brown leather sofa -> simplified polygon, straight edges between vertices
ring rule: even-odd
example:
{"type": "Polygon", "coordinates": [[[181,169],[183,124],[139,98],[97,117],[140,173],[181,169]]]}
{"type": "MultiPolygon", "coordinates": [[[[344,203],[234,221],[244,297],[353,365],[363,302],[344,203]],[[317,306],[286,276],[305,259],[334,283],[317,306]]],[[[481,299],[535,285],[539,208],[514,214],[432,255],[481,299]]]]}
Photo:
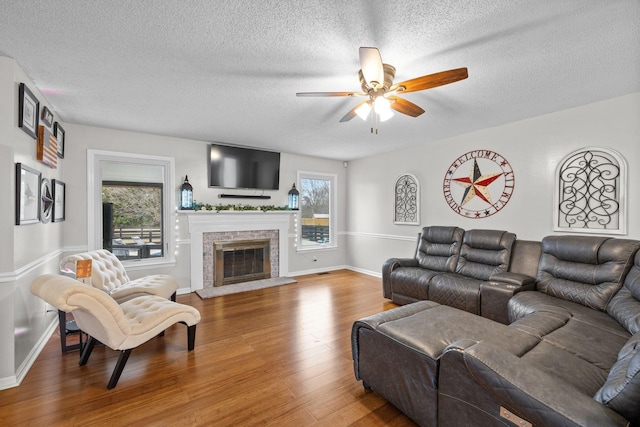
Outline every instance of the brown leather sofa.
{"type": "Polygon", "coordinates": [[[517,241],[515,234],[501,230],[464,230],[458,227],[431,226],[423,228],[419,235],[415,256],[411,258],[391,258],[384,263],[382,271],[383,283],[383,296],[400,305],[423,300],[429,300],[454,307],[504,323],[508,322],[505,302],[516,292],[534,289],[534,278],[540,253],[540,242],[517,241]]]}
{"type": "Polygon", "coordinates": [[[356,378],[363,381],[365,387],[379,393],[419,424],[427,426],[508,426],[512,425],[579,426],[609,426],[640,425],[640,262],[640,241],[590,236],[548,236],[538,243],[541,250],[533,289],[514,293],[506,300],[507,325],[485,317],[432,301],[419,301],[362,319],[354,323],[352,330],[352,349],[356,378]]]}

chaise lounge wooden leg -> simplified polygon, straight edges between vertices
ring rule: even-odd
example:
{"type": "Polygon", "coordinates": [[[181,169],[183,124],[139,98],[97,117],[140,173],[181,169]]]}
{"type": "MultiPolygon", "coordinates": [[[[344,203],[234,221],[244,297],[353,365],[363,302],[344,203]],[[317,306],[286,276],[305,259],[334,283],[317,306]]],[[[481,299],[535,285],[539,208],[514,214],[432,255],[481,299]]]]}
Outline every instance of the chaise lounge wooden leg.
{"type": "Polygon", "coordinates": [[[192,351],[194,348],[195,343],[196,327],[198,325],[191,325],[193,326],[188,326],[188,351],[192,351]]]}
{"type": "Polygon", "coordinates": [[[117,362],[113,372],[110,380],[107,386],[107,389],[112,389],[116,386],[119,379],[127,361],[133,349],[128,349],[126,350],[121,350],[120,355],[117,362]]]}
{"type": "Polygon", "coordinates": [[[96,345],[97,341],[93,336],[89,336],[88,339],[84,345],[81,350],[81,355],[79,363],[80,367],[86,364],[95,345],[96,345]]]}

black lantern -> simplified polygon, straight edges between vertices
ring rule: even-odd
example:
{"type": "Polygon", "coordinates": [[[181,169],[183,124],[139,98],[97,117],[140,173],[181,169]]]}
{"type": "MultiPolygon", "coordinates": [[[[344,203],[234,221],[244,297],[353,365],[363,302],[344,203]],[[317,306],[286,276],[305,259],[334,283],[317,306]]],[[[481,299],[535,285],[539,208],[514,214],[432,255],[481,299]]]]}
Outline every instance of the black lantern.
{"type": "Polygon", "coordinates": [[[183,183],[180,188],[180,204],[179,209],[184,210],[190,210],[194,209],[193,196],[193,189],[191,185],[188,180],[188,176],[185,176],[185,179],[183,183]]]}
{"type": "Polygon", "coordinates": [[[299,193],[294,183],[291,189],[288,193],[288,205],[289,209],[294,210],[298,210],[299,208],[299,193]]]}

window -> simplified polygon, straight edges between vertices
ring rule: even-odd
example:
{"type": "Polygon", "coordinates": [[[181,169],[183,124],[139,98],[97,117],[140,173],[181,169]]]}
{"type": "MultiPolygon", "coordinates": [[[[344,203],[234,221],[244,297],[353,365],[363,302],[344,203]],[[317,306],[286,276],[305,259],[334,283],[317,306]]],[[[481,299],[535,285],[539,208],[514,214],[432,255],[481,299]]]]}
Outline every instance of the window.
{"type": "Polygon", "coordinates": [[[109,250],[121,260],[150,258],[151,257],[163,257],[164,252],[163,213],[163,187],[162,183],[118,182],[120,181],[102,181],[103,223],[103,248],[109,250]]]}
{"type": "Polygon", "coordinates": [[[337,246],[335,235],[335,215],[336,175],[304,172],[299,172],[298,176],[300,196],[300,221],[298,237],[298,250],[313,249],[337,246]]]}
{"type": "Polygon", "coordinates": [[[88,250],[105,248],[110,250],[125,263],[136,261],[137,265],[167,263],[175,263],[175,245],[173,221],[175,209],[174,180],[174,162],[172,158],[92,150],[88,150],[88,223],[88,250]]]}

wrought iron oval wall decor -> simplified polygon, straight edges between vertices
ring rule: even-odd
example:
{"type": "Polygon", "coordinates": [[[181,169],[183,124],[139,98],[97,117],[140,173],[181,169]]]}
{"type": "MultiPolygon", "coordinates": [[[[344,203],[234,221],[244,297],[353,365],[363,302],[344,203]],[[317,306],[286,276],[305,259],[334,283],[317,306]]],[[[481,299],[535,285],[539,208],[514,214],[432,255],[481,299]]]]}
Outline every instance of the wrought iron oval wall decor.
{"type": "Polygon", "coordinates": [[[554,230],[559,231],[606,234],[626,234],[626,161],[618,152],[605,148],[583,148],[568,155],[560,162],[556,175],[556,208],[554,214],[554,230]]]}

